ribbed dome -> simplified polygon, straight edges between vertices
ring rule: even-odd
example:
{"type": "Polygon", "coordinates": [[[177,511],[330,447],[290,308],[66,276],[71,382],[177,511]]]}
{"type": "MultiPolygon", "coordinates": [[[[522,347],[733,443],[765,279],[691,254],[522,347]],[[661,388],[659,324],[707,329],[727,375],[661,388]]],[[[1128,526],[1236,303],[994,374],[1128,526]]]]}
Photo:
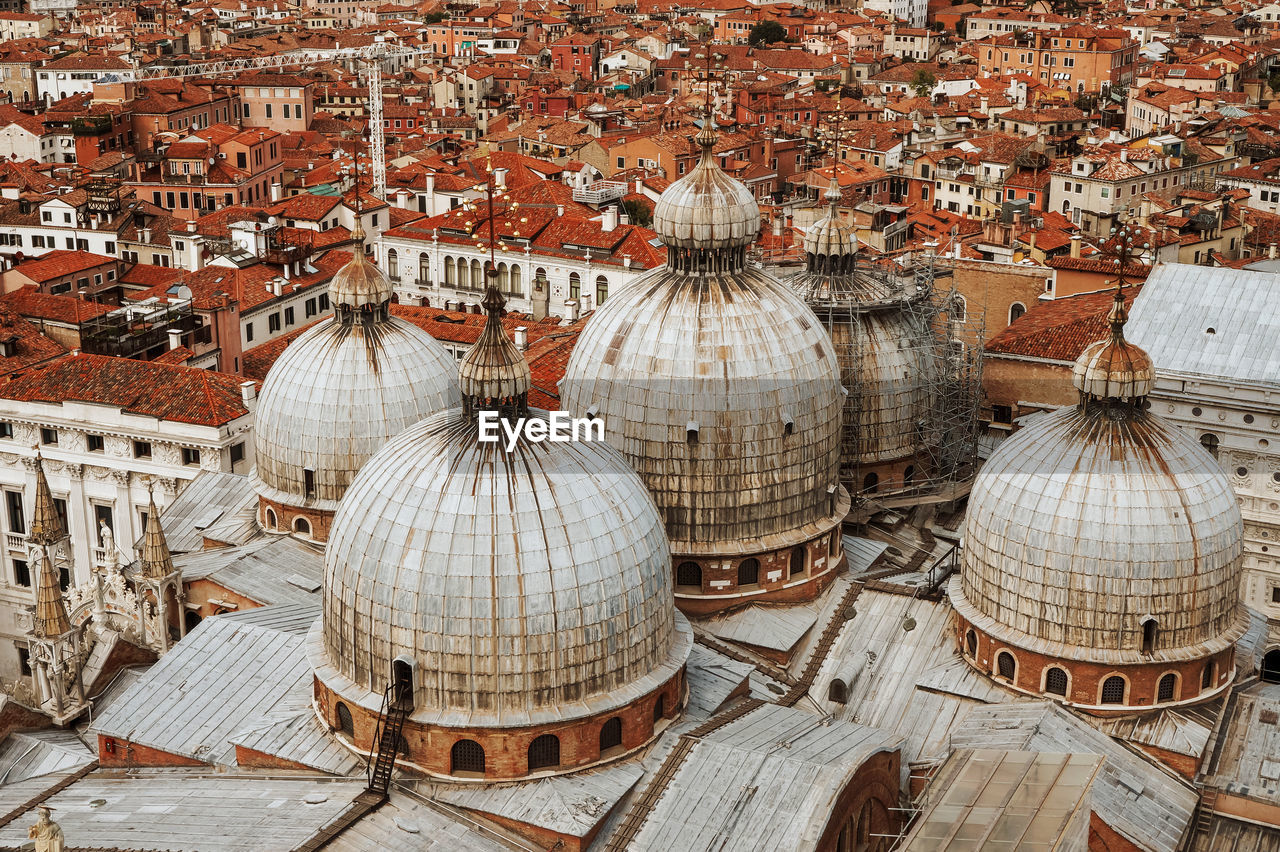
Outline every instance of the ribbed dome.
{"type": "Polygon", "coordinates": [[[652,227],[666,246],[674,248],[706,250],[720,248],[744,247],[753,242],[760,230],[761,218],[758,204],[751,192],[743,183],[727,175],[716,163],[711,151],[714,135],[705,131],[697,138],[703,149],[699,162],[691,172],[670,185],[655,204],[652,227]]]}
{"type": "Polygon", "coordinates": [[[1155,370],[1151,359],[1145,351],[1124,339],[1122,330],[1127,317],[1123,292],[1118,288],[1108,320],[1112,328],[1111,338],[1092,343],[1082,353],[1073,366],[1073,385],[1086,396],[1095,399],[1137,399],[1149,395],[1154,384],[1155,370]]]}
{"type": "Polygon", "coordinates": [[[1108,662],[1132,662],[1151,658],[1142,654],[1142,620],[1154,617],[1160,630],[1157,654],[1202,656],[1237,639],[1242,519],[1232,487],[1214,459],[1188,435],[1136,406],[1119,411],[1102,406],[1064,408],[1027,425],[1000,445],[973,482],[964,529],[961,581],[951,587],[957,610],[982,629],[1015,642],[1044,641],[1032,649],[1067,657],[1108,662]]]}
{"type": "Polygon", "coordinates": [[[666,268],[648,274],[599,307],[579,337],[560,387],[563,408],[581,416],[593,409],[604,419],[606,439],[625,453],[655,497],[674,550],[683,553],[752,553],[789,545],[830,528],[817,526],[833,512],[832,488],[838,488],[841,392],[838,363],[830,340],[811,310],[780,281],[753,269],[702,276],[666,268]]]}
{"type": "Polygon", "coordinates": [[[367,315],[329,318],[301,334],[272,365],[259,395],[254,431],[256,461],[255,486],[261,497],[290,506],[308,506],[332,512],[359,468],[389,439],[432,414],[460,404],[456,361],[442,345],[418,327],[397,318],[377,315],[376,311],[367,315]],[[314,471],[314,495],[308,496],[305,471],[314,471]]]}
{"type": "Polygon", "coordinates": [[[603,442],[521,443],[510,454],[499,444],[478,442],[475,421],[455,409],[416,425],[387,444],[360,472],[336,515],[326,554],[323,642],[327,661],[318,675],[331,686],[343,680],[368,703],[381,697],[394,658],[403,655],[417,662],[414,720],[441,724],[517,726],[574,717],[623,705],[667,682],[686,661],[692,638],[686,621],[674,613],[668,546],[653,502],[625,460],[603,442]]]}
{"type": "Polygon", "coordinates": [[[853,256],[857,250],[857,239],[852,229],[844,225],[838,214],[838,205],[841,195],[834,175],[825,196],[829,204],[828,213],[807,229],[804,238],[804,251],[811,259],[832,257],[853,256]]]}

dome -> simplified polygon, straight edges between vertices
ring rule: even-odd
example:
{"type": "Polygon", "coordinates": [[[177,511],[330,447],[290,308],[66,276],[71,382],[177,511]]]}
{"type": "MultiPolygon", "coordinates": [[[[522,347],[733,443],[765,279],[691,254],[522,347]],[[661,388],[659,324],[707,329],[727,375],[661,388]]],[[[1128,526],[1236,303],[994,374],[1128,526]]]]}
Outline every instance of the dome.
{"type": "Polygon", "coordinates": [[[1112,397],[1120,399],[1133,399],[1147,396],[1153,387],[1155,374],[1153,363],[1145,351],[1125,340],[1121,331],[1127,316],[1123,293],[1117,288],[1116,299],[1108,318],[1113,330],[1110,338],[1093,343],[1084,350],[1073,366],[1073,384],[1085,396],[1096,399],[1112,397]]]}
{"type": "Polygon", "coordinates": [[[1242,634],[1247,618],[1238,604],[1243,527],[1236,495],[1216,460],[1190,436],[1146,410],[1142,397],[1151,380],[1134,381],[1129,365],[1150,365],[1149,356],[1123,339],[1123,296],[1116,294],[1122,310],[1113,313],[1113,332],[1103,348],[1125,356],[1100,359],[1098,343],[1088,348],[1077,365],[1077,376],[1085,375],[1082,403],[1039,418],[1003,442],[976,476],[970,495],[963,536],[962,573],[951,592],[957,611],[980,629],[1043,654],[1115,664],[1203,657],[1230,646],[1242,634]],[[1144,649],[1144,623],[1153,620],[1161,640],[1144,649]]]}
{"type": "Polygon", "coordinates": [[[456,360],[439,342],[411,323],[389,315],[389,283],[358,249],[354,260],[346,266],[343,286],[376,278],[383,282],[364,289],[332,290],[336,314],[305,331],[287,347],[269,371],[260,393],[255,413],[255,486],[262,499],[289,507],[307,507],[332,513],[358,470],[390,438],[432,414],[460,403],[456,360]],[[386,298],[377,304],[352,300],[375,296],[385,287],[386,298]]]}
{"type": "Polygon", "coordinates": [[[825,196],[830,206],[828,214],[816,222],[804,233],[804,250],[811,258],[852,256],[857,250],[857,239],[852,230],[844,225],[839,218],[837,205],[841,196],[833,171],[833,178],[825,196]]]}
{"type": "Polygon", "coordinates": [[[838,363],[830,340],[810,308],[780,281],[751,268],[700,277],[662,268],[639,280],[600,306],[579,336],[560,387],[563,408],[580,415],[593,410],[604,420],[606,439],[622,450],[644,479],[660,509],[675,550],[686,553],[747,553],[788,545],[815,533],[813,525],[833,514],[831,487],[838,487],[841,390],[838,363]]]}
{"type": "MultiPolygon", "coordinates": [[[[468,395],[463,408],[437,414],[394,438],[362,468],[337,513],[326,552],[324,584],[323,657],[316,676],[340,694],[367,704],[380,700],[396,659],[410,659],[415,667],[413,723],[465,727],[516,727],[557,722],[623,707],[660,689],[681,673],[693,639],[687,623],[673,611],[669,548],[653,500],[625,459],[603,441],[535,442],[524,436],[512,447],[480,440],[477,414],[511,408],[520,418],[549,419],[523,403],[528,381],[505,385],[497,377],[509,367],[491,352],[482,352],[463,365],[485,397],[468,395]]],[[[502,299],[491,286],[485,300],[491,317],[474,351],[490,349],[493,336],[503,337],[497,311],[502,299]]]]}
{"type": "Polygon", "coordinates": [[[335,306],[348,305],[358,310],[367,306],[376,307],[390,302],[393,292],[390,280],[365,257],[363,249],[365,234],[358,221],[353,235],[357,246],[350,261],[332,276],[329,287],[330,299],[335,306]]]}
{"type": "Polygon", "coordinates": [[[653,216],[653,229],[665,245],[675,248],[701,250],[720,248],[744,247],[753,242],[760,230],[761,218],[758,203],[749,189],[741,182],[730,177],[716,165],[711,149],[715,136],[709,131],[709,124],[697,138],[703,150],[700,160],[691,172],[670,185],[655,204],[653,216]]]}

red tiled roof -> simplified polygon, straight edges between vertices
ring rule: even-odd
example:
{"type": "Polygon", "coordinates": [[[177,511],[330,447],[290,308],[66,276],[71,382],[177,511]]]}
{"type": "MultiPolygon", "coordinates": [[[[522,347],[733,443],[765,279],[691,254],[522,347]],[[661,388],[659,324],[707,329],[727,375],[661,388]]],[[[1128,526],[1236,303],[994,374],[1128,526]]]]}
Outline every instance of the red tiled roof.
{"type": "MultiPolygon", "coordinates": [[[[985,347],[988,354],[1039,358],[1073,363],[1088,345],[1105,337],[1109,333],[1107,317],[1114,302],[1114,290],[1107,289],[1098,292],[1075,295],[1037,304],[988,342],[985,347]]],[[[1131,306],[1141,287],[1133,286],[1126,289],[1126,304],[1131,306]]]]}
{"type": "Polygon", "coordinates": [[[13,268],[31,280],[38,283],[58,279],[85,270],[116,263],[116,258],[84,251],[68,250],[53,250],[37,257],[31,258],[13,268]]]}
{"type": "Polygon", "coordinates": [[[60,359],[46,366],[33,369],[0,388],[0,397],[17,400],[56,403],[78,401],[119,407],[126,411],[169,421],[217,427],[248,414],[240,390],[242,379],[238,376],[201,369],[98,355],[81,354],[60,359]]]}
{"type": "Polygon", "coordinates": [[[83,321],[101,316],[116,308],[111,305],[105,305],[66,295],[42,294],[34,285],[28,285],[0,297],[0,304],[26,318],[39,319],[76,325],[83,321]]]}

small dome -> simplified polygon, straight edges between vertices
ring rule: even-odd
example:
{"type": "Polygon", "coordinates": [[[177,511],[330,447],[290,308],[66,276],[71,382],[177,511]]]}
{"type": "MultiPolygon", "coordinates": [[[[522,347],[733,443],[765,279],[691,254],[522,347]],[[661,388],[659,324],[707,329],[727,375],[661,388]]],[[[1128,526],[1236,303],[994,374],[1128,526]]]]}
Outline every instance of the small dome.
{"type": "Polygon", "coordinates": [[[703,149],[699,162],[689,174],[670,185],[655,204],[652,227],[667,247],[689,249],[707,249],[749,246],[760,231],[761,219],[758,203],[748,188],[741,182],[727,175],[716,163],[711,150],[715,137],[707,127],[697,138],[703,149]]]}
{"type": "MultiPolygon", "coordinates": [[[[486,322],[478,341],[468,352],[459,366],[462,395],[467,407],[501,400],[524,401],[531,386],[531,372],[525,357],[504,332],[500,322],[486,322]]],[[[491,315],[498,316],[506,302],[496,287],[489,286],[482,304],[491,315]]]]}
{"type": "Polygon", "coordinates": [[[817,256],[837,256],[853,254],[857,249],[856,237],[835,216],[829,215],[819,220],[806,231],[804,238],[804,249],[807,254],[817,256]]]}
{"type": "Polygon", "coordinates": [[[336,306],[347,306],[358,309],[380,306],[390,302],[393,292],[390,280],[366,258],[363,250],[365,233],[358,222],[353,237],[357,240],[352,259],[333,276],[329,285],[330,300],[336,306]]]}
{"type": "Polygon", "coordinates": [[[1155,372],[1152,360],[1144,350],[1124,339],[1122,330],[1127,317],[1123,292],[1117,288],[1114,304],[1108,318],[1112,328],[1110,339],[1098,341],[1088,346],[1076,361],[1073,370],[1073,384],[1084,395],[1097,400],[1108,399],[1133,400],[1149,395],[1154,384],[1155,372]]]}
{"type": "Polygon", "coordinates": [[[366,323],[333,317],[303,332],[272,365],[261,390],[255,414],[255,487],[262,498],[288,506],[310,506],[327,511],[334,511],[354,475],[385,442],[409,426],[460,402],[455,359],[440,343],[418,327],[393,316],[366,323]],[[308,489],[306,470],[311,470],[312,487],[308,489]]]}

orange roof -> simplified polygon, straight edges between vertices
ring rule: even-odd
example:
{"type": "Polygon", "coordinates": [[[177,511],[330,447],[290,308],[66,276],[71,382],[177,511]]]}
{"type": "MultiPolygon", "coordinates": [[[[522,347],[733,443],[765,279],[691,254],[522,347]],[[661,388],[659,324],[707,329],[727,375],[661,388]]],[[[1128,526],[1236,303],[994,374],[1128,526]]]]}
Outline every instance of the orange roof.
{"type": "MultiPolygon", "coordinates": [[[[1040,358],[1072,364],[1088,345],[1105,337],[1108,331],[1107,317],[1114,303],[1114,290],[1109,288],[1102,291],[1065,297],[1038,304],[986,343],[987,354],[1040,358]]],[[[1127,288],[1126,304],[1131,306],[1140,289],[1140,285],[1127,288]]]]}

